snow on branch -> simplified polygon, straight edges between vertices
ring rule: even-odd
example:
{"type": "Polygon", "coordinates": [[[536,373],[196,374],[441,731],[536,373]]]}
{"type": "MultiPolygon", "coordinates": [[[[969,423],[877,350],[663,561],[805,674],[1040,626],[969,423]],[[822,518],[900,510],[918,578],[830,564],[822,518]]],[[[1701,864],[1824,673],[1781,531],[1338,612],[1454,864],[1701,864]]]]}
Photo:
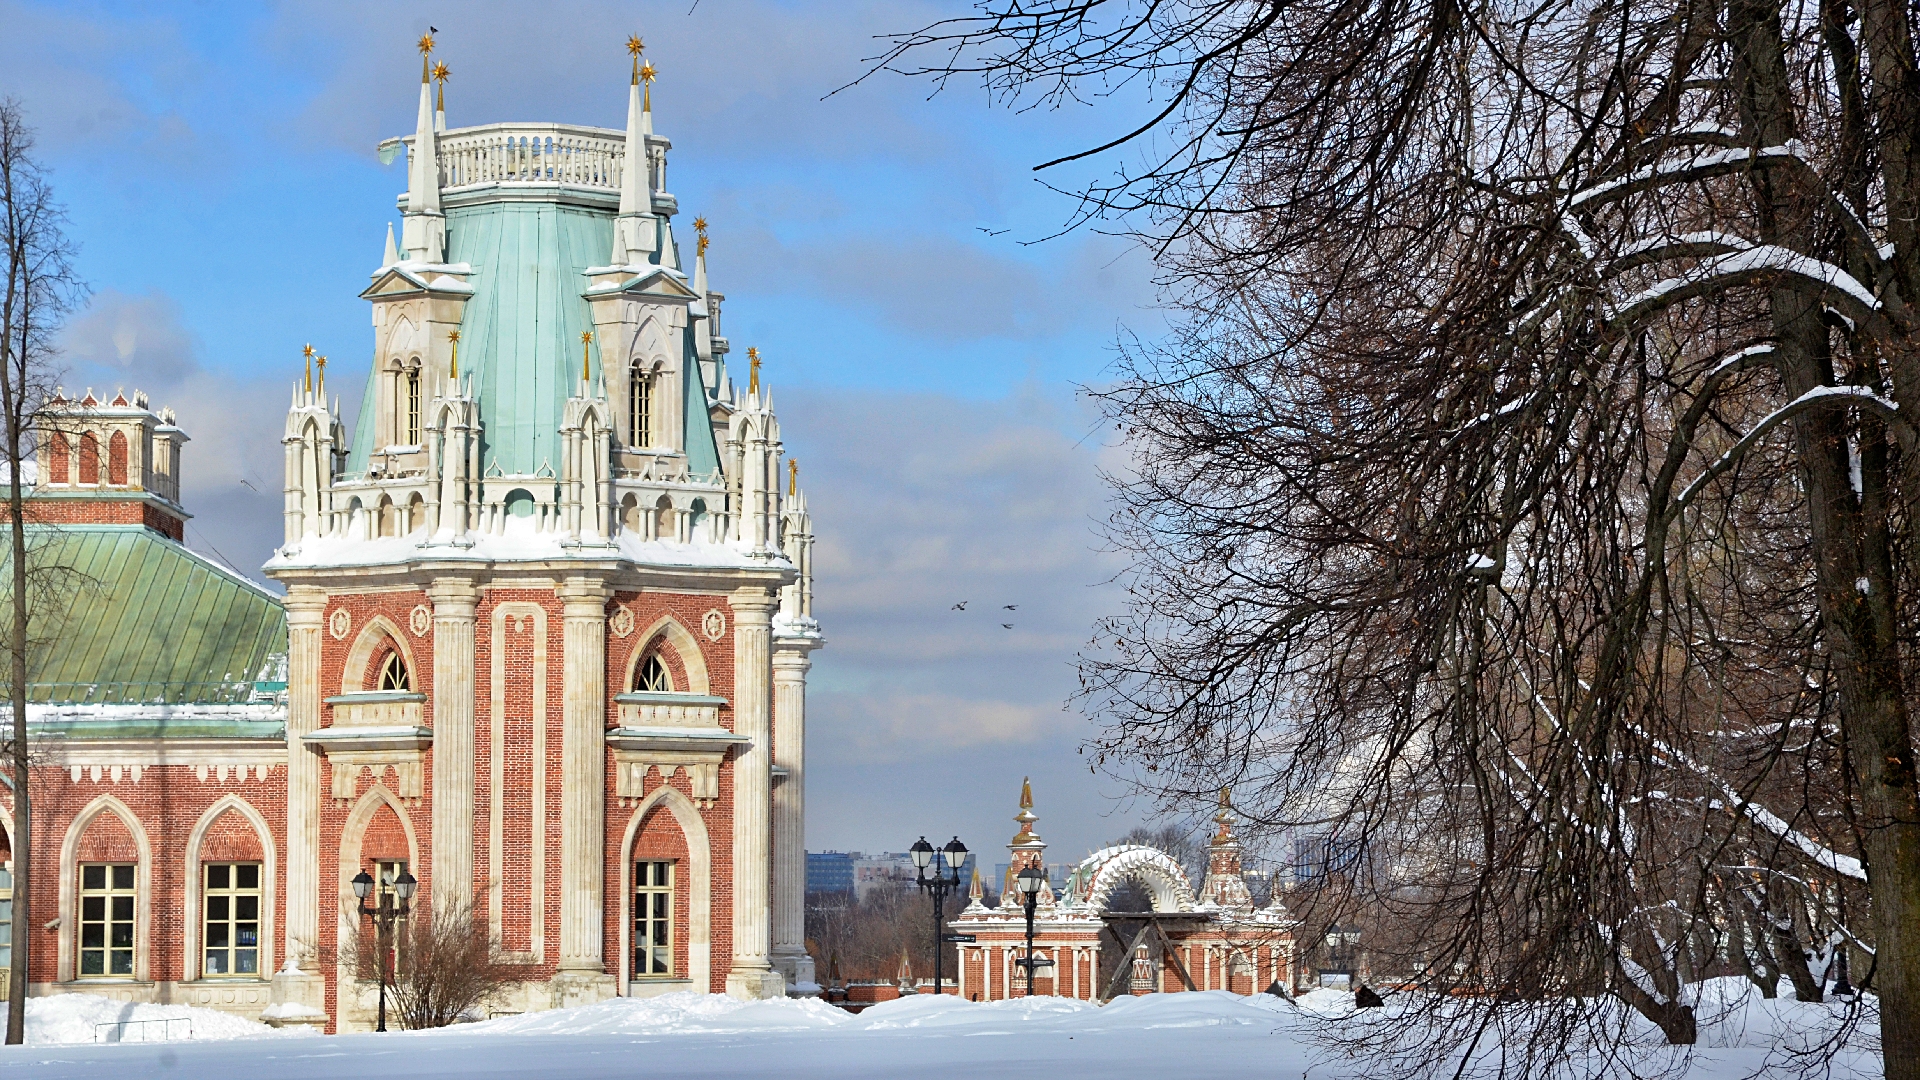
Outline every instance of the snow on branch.
{"type": "Polygon", "coordinates": [[[1727,801],[1714,800],[1709,804],[1716,809],[1727,810],[1744,816],[1764,830],[1794,846],[1815,863],[1843,876],[1864,882],[1866,878],[1864,867],[1859,859],[1836,852],[1791,826],[1788,822],[1740,793],[1735,787],[1698,762],[1634,725],[1630,725],[1639,736],[1647,740],[1660,755],[1676,763],[1718,787],[1727,801]]]}
{"type": "Polygon", "coordinates": [[[1804,162],[1801,145],[1795,140],[1784,145],[1761,148],[1734,148],[1705,153],[1695,153],[1646,166],[1620,177],[1591,186],[1575,193],[1569,201],[1570,208],[1579,208],[1589,204],[1615,201],[1637,192],[1676,183],[1703,179],[1736,171],[1741,167],[1778,160],[1804,162]]]}
{"type": "Polygon", "coordinates": [[[1705,485],[1726,471],[1754,444],[1774,428],[1800,412],[1836,400],[1872,409],[1891,422],[1905,424],[1905,420],[1898,415],[1898,405],[1874,392],[1871,388],[1858,386],[1827,386],[1813,389],[1765,417],[1694,480],[1676,497],[1668,513],[1670,517],[1682,511],[1705,485]]]}
{"type": "Polygon", "coordinates": [[[1626,328],[1651,311],[1729,286],[1750,282],[1784,278],[1812,286],[1820,298],[1850,309],[1858,321],[1863,321],[1881,308],[1880,300],[1858,280],[1837,266],[1776,245],[1759,245],[1706,259],[1678,277],[1665,279],[1628,300],[1612,320],[1616,328],[1626,328]]]}

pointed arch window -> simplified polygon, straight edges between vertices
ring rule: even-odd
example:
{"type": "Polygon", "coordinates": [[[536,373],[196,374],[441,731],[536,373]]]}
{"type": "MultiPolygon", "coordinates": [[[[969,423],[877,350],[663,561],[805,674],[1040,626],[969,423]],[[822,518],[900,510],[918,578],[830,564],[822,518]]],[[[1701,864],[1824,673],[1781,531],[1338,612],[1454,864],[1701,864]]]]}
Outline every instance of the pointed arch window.
{"type": "Polygon", "coordinates": [[[409,445],[419,445],[421,441],[421,379],[419,366],[409,367],[404,377],[405,399],[405,442],[409,445]]]}
{"type": "Polygon", "coordinates": [[[629,445],[635,447],[649,447],[654,445],[653,416],[655,378],[653,372],[645,371],[637,364],[631,369],[630,380],[629,445]]]}
{"type": "Polygon", "coordinates": [[[412,691],[409,673],[401,656],[396,652],[388,655],[381,666],[376,688],[383,691],[412,691]]]}
{"type": "Polygon", "coordinates": [[[634,690],[639,691],[672,691],[671,679],[666,667],[658,654],[646,657],[636,673],[634,690]]]}

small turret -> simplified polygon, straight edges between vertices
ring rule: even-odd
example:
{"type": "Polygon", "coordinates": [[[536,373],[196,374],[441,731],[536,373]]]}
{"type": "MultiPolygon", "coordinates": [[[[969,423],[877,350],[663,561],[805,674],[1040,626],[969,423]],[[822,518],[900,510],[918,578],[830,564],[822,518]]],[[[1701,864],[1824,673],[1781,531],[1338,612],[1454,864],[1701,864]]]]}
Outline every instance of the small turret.
{"type": "Polygon", "coordinates": [[[1232,826],[1235,819],[1230,802],[1230,788],[1222,786],[1219,796],[1219,809],[1214,819],[1218,827],[1210,845],[1208,872],[1201,890],[1202,901],[1224,908],[1242,910],[1252,908],[1252,896],[1244,881],[1241,857],[1241,845],[1233,833],[1232,826]]]}

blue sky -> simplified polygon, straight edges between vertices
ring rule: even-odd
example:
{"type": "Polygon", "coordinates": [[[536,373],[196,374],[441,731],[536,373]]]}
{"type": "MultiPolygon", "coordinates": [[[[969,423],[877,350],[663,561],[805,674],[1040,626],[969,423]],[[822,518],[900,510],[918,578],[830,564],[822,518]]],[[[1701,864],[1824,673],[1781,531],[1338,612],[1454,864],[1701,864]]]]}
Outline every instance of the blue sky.
{"type": "MultiPolygon", "coordinates": [[[[279,538],[280,426],[305,341],[333,357],[331,382],[352,415],[372,344],[364,289],[405,181],[401,165],[380,166],[374,144],[413,125],[420,33],[437,26],[451,127],[513,119],[623,126],[629,33],[642,33],[655,68],[655,129],[674,141],[667,180],[684,213],[712,221],[710,267],[736,351],[757,344],[816,515],[819,612],[832,645],[816,656],[809,733],[809,847],[899,850],[921,833],[1001,850],[1023,774],[1034,776],[1041,832],[1063,860],[1124,832],[1143,812],[1090,772],[1076,748],[1093,723],[1070,708],[1075,653],[1120,598],[1094,526],[1105,511],[1099,468],[1123,468],[1124,456],[1073,389],[1102,379],[1122,327],[1152,336],[1163,324],[1145,255],[1115,237],[1085,231],[1039,244],[1074,208],[1035,181],[1032,164],[1108,137],[1143,101],[1010,113],[960,84],[930,99],[930,85],[884,74],[834,95],[878,48],[875,37],[961,11],[956,5],[856,2],[91,4],[0,1],[0,93],[19,97],[36,127],[95,296],[66,334],[69,386],[139,387],[176,409],[193,440],[184,456],[191,543],[255,574],[279,538]]],[[[1069,187],[1092,171],[1048,176],[1069,187]]]]}

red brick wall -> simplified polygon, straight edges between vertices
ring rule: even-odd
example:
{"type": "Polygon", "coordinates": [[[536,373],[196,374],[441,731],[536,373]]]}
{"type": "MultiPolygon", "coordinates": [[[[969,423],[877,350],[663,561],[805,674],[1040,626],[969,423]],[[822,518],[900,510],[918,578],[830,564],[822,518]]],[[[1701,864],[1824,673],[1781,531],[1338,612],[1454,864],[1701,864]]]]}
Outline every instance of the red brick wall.
{"type": "MultiPolygon", "coordinates": [[[[106,771],[97,782],[88,771],[77,783],[68,769],[50,766],[34,770],[35,862],[30,895],[34,930],[30,983],[56,980],[59,935],[75,933],[73,913],[59,911],[60,853],[72,823],[100,795],[111,795],[136,817],[150,847],[149,884],[150,924],[139,930],[150,951],[148,974],[156,982],[182,979],[186,962],[180,948],[190,914],[185,908],[187,843],[196,824],[212,805],[231,793],[244,799],[265,819],[280,851],[284,852],[285,769],[276,765],[259,780],[250,769],[236,769],[231,779],[214,772],[203,782],[191,766],[144,767],[138,782],[127,769],[116,783],[106,771]],[[60,925],[50,932],[44,926],[60,915],[60,925]]],[[[96,815],[76,846],[76,861],[137,862],[138,846],[127,827],[110,808],[96,815]]],[[[212,823],[200,854],[201,862],[261,859],[264,847],[243,815],[230,809],[212,823]]],[[[273,956],[263,958],[262,971],[271,971],[284,957],[284,860],[274,870],[281,897],[275,904],[273,956]]]]}
{"type": "Polygon", "coordinates": [[[50,498],[33,500],[27,505],[31,522],[50,524],[127,524],[142,525],[178,542],[183,542],[184,524],[182,519],[145,500],[102,496],[97,498],[50,498]]]}
{"type": "Polygon", "coordinates": [[[123,486],[127,484],[128,460],[128,444],[124,432],[116,430],[110,437],[108,451],[108,474],[107,481],[108,485],[123,486]]]}
{"type": "MultiPolygon", "coordinates": [[[[657,647],[673,675],[676,689],[687,689],[684,663],[658,640],[643,637],[662,615],[672,614],[698,645],[708,673],[709,693],[733,700],[732,613],[724,596],[621,592],[608,605],[609,615],[623,605],[633,612],[635,630],[626,639],[607,633],[607,684],[610,694],[624,691],[633,659],[657,647]],[[727,617],[727,627],[719,642],[708,641],[701,629],[705,613],[717,608],[727,617]]],[[[719,798],[712,808],[699,811],[708,833],[712,870],[710,917],[710,992],[723,992],[732,957],[732,851],[734,766],[730,760],[719,771],[719,798]]],[[[629,901],[618,894],[623,874],[621,845],[633,811],[621,808],[615,785],[613,750],[608,750],[605,799],[607,807],[605,935],[610,970],[618,971],[618,957],[614,954],[629,901]]],[[[669,783],[684,794],[691,795],[690,780],[678,771],[669,783]]],[[[728,730],[735,729],[731,707],[720,709],[720,723],[728,730]]],[[[656,769],[648,777],[645,793],[650,795],[662,781],[656,769]]],[[[658,813],[651,815],[646,826],[654,828],[658,813]]],[[[677,830],[669,813],[663,822],[677,830]]],[[[683,926],[686,908],[679,909],[683,926]]]]}
{"type": "MultiPolygon", "coordinates": [[[[422,721],[430,727],[434,720],[433,661],[433,631],[415,637],[410,628],[410,613],[415,606],[428,602],[423,590],[409,588],[377,593],[354,593],[331,596],[324,614],[321,635],[320,695],[323,699],[341,693],[347,659],[361,633],[377,614],[391,621],[411,658],[414,689],[426,696],[422,721]],[[343,638],[335,638],[330,629],[332,613],[341,608],[349,613],[349,630],[343,638]]],[[[344,846],[346,821],[359,801],[377,782],[393,789],[392,775],[377,778],[364,771],[353,781],[353,797],[343,801],[332,798],[331,762],[324,766],[321,787],[319,953],[327,980],[326,1009],[338,1022],[338,999],[334,965],[326,959],[342,955],[339,937],[341,853],[344,846]]],[[[431,894],[431,751],[423,753],[421,798],[407,801],[405,812],[419,848],[409,870],[419,882],[419,895],[431,894]]],[[[401,859],[410,858],[400,818],[388,806],[375,811],[362,838],[362,865],[344,875],[349,879],[376,858],[401,859]]],[[[322,704],[320,723],[325,727],[333,724],[333,707],[322,704]]],[[[364,678],[370,683],[378,677],[378,667],[370,663],[364,678]]]]}

